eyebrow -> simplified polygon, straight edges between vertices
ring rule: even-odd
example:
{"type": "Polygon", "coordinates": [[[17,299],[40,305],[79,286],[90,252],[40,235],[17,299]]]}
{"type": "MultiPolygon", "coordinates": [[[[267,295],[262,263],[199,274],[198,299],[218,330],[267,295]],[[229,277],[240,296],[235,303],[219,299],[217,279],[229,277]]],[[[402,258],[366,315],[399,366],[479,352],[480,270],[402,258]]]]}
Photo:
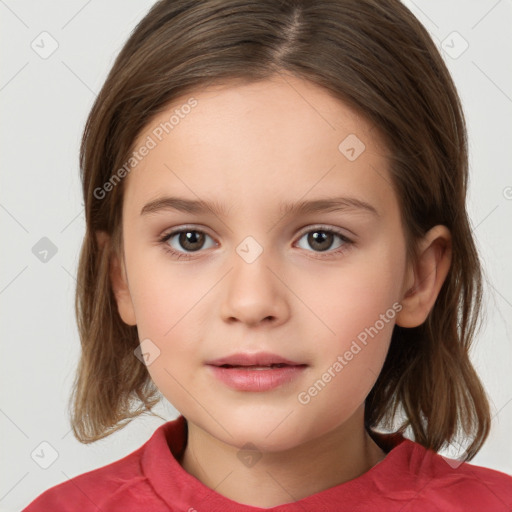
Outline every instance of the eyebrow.
{"type": "MultiPolygon", "coordinates": [[[[369,213],[376,216],[380,216],[376,208],[367,202],[353,197],[335,197],[331,198],[323,198],[307,201],[301,201],[293,203],[289,202],[280,202],[280,211],[282,216],[295,215],[323,212],[346,211],[369,213]]],[[[175,210],[191,214],[212,213],[216,216],[221,217],[225,217],[227,212],[226,208],[221,204],[215,201],[194,200],[176,197],[161,197],[146,204],[142,209],[140,215],[156,214],[162,211],[175,210]]]]}

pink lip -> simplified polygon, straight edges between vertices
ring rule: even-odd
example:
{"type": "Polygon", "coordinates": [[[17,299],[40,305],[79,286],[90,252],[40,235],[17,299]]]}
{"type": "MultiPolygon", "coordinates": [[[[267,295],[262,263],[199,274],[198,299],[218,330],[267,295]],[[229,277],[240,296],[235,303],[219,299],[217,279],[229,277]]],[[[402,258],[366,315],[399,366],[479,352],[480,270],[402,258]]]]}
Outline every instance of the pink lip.
{"type": "Polygon", "coordinates": [[[254,354],[240,353],[231,355],[224,358],[217,359],[206,363],[216,377],[230,387],[237,390],[244,391],[267,391],[275,388],[290,382],[300,375],[307,365],[286,359],[274,354],[261,352],[254,354]],[[268,367],[268,369],[250,369],[255,366],[264,367],[268,367]],[[273,365],[280,365],[275,367],[270,367],[273,365]]]}

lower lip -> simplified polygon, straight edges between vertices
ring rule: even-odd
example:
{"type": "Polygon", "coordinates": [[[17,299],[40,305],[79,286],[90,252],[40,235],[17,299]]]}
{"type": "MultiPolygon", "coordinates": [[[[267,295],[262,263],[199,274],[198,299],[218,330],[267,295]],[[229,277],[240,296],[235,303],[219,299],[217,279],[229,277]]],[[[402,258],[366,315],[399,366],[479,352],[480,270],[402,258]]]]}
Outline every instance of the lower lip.
{"type": "Polygon", "coordinates": [[[291,382],[299,376],[305,369],[306,365],[277,367],[272,369],[256,370],[233,368],[228,368],[209,365],[214,375],[220,380],[228,386],[239,391],[254,391],[259,392],[272,390],[280,386],[291,382]]]}

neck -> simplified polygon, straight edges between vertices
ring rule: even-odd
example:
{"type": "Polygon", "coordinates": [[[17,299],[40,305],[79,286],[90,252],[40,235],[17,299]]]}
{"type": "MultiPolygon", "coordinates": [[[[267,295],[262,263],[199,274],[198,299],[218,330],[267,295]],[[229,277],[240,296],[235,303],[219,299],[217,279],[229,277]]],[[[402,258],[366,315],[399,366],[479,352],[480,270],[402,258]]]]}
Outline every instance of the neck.
{"type": "Polygon", "coordinates": [[[245,505],[267,508],[293,502],[356,478],[367,471],[385,457],[385,453],[378,447],[365,430],[363,421],[364,409],[360,408],[348,421],[328,433],[286,451],[258,453],[259,460],[252,464],[242,465],[237,457],[240,452],[239,448],[221,442],[193,423],[188,422],[188,438],[187,445],[180,463],[185,470],[207,486],[227,498],[245,505]]]}

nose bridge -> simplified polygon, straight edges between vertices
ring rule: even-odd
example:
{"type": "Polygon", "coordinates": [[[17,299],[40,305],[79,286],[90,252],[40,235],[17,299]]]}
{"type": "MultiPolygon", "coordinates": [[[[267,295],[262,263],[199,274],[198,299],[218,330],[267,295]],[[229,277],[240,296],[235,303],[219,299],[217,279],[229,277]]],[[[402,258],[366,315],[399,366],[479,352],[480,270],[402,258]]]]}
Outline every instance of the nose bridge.
{"type": "Polygon", "coordinates": [[[285,288],[275,274],[277,273],[273,266],[279,266],[274,251],[264,247],[252,236],[246,236],[235,248],[232,260],[232,269],[227,278],[227,288],[223,301],[221,313],[224,319],[232,321],[236,319],[244,323],[253,324],[260,322],[266,319],[271,319],[275,322],[283,321],[288,313],[288,307],[285,288]]]}

